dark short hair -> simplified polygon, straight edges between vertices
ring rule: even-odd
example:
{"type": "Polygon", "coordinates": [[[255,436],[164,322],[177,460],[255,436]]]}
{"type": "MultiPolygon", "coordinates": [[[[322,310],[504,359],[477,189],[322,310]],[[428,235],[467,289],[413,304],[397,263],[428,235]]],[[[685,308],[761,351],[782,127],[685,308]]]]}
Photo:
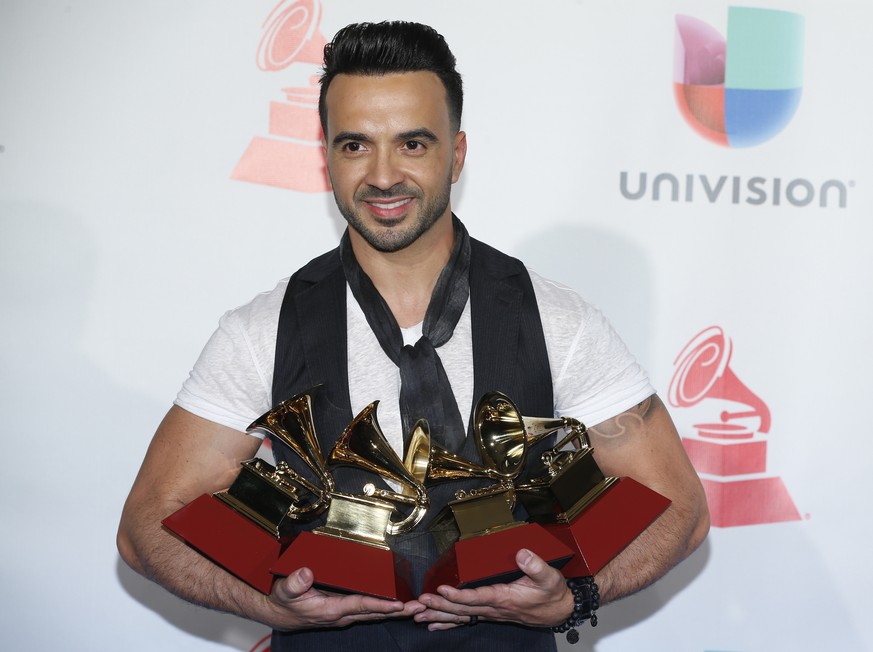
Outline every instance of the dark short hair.
{"type": "Polygon", "coordinates": [[[429,26],[417,23],[401,21],[386,21],[378,23],[355,23],[340,29],[324,49],[324,64],[320,81],[319,114],[323,130],[327,133],[327,111],[325,98],[331,82],[337,74],[362,75],[382,75],[395,73],[427,71],[435,73],[441,80],[446,90],[450,121],[455,131],[460,129],[463,100],[462,80],[455,68],[456,60],[442,35],[429,26]]]}

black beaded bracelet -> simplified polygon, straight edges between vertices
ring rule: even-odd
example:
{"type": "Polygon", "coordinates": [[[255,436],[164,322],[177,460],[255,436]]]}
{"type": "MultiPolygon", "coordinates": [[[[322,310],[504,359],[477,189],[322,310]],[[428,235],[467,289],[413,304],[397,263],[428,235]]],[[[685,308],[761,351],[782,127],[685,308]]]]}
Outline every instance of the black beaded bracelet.
{"type": "Polygon", "coordinates": [[[551,631],[558,633],[567,632],[566,636],[568,643],[575,644],[579,639],[579,633],[574,629],[589,619],[592,627],[596,626],[598,621],[596,611],[600,605],[599,589],[592,576],[568,579],[567,584],[573,594],[574,602],[574,609],[567,621],[558,626],[552,627],[551,631]]]}

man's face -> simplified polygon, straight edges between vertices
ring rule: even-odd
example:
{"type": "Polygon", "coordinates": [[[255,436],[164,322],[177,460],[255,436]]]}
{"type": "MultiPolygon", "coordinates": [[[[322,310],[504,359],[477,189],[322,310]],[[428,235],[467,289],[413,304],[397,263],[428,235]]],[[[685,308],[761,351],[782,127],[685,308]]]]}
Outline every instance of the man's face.
{"type": "Polygon", "coordinates": [[[326,95],[327,127],[325,143],[328,170],[339,210],[352,228],[377,250],[385,252],[399,251],[413,243],[439,219],[450,214],[450,187],[459,178],[466,152],[465,134],[451,130],[445,90],[440,78],[431,72],[412,72],[380,76],[338,75],[332,81],[326,95]]]}

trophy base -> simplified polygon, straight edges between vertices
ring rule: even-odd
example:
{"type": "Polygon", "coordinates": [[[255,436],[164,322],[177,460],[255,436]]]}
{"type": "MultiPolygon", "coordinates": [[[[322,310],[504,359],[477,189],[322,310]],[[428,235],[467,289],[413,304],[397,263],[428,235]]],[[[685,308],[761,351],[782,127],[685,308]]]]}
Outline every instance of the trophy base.
{"type": "Polygon", "coordinates": [[[618,479],[601,495],[568,522],[544,524],[545,529],[575,552],[574,557],[561,569],[566,577],[581,577],[593,575],[601,569],[659,517],[672,501],[628,477],[618,479]]]}
{"type": "Polygon", "coordinates": [[[474,588],[491,584],[511,582],[523,576],[516,563],[515,556],[519,549],[525,548],[538,555],[555,568],[562,568],[573,555],[572,550],[549,533],[541,525],[529,523],[483,535],[475,536],[455,542],[426,573],[424,580],[424,593],[434,593],[439,585],[447,585],[459,588],[474,588]]]}
{"type": "Polygon", "coordinates": [[[284,547],[282,542],[211,494],[204,494],[164,519],[162,523],[166,528],[184,540],[187,544],[212,561],[262,593],[269,594],[275,577],[269,570],[279,557],[284,547]]]}
{"type": "Polygon", "coordinates": [[[314,574],[314,586],[324,590],[346,593],[357,593],[385,599],[407,601],[413,598],[409,585],[410,572],[408,562],[395,555],[391,550],[328,535],[302,531],[272,567],[272,574],[279,576],[287,576],[299,568],[307,566],[314,574]]]}

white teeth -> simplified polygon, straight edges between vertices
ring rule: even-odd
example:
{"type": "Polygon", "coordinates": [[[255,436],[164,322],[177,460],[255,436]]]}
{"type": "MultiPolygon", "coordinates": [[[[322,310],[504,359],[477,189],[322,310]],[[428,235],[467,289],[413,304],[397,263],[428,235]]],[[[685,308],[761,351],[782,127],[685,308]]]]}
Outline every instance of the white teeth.
{"type": "Polygon", "coordinates": [[[408,199],[403,199],[398,201],[390,203],[384,204],[377,204],[378,207],[384,209],[392,209],[398,207],[407,203],[412,200],[408,199]]]}

